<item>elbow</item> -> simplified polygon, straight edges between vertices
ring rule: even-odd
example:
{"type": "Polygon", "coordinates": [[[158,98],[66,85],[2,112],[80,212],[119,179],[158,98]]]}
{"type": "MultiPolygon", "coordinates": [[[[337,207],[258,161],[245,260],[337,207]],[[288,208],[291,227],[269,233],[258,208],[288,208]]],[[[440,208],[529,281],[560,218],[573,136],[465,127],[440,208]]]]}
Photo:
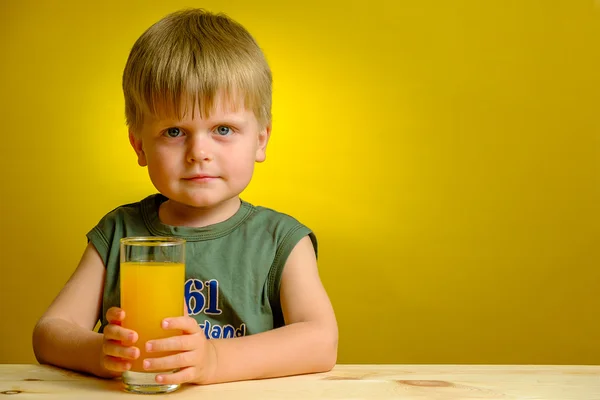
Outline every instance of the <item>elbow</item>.
{"type": "Polygon", "coordinates": [[[45,331],[43,324],[43,318],[37,322],[34,328],[32,334],[32,346],[34,354],[38,363],[41,364],[45,364],[46,362],[43,351],[44,347],[45,331]]]}
{"type": "Polygon", "coordinates": [[[338,335],[337,328],[335,332],[335,333],[330,341],[328,348],[329,349],[328,353],[328,357],[326,367],[326,371],[329,371],[334,368],[337,362],[338,350],[338,335]]]}
{"type": "Polygon", "coordinates": [[[337,346],[336,348],[329,351],[324,355],[321,366],[320,371],[321,372],[328,372],[332,370],[335,366],[337,362],[337,346]]]}
{"type": "Polygon", "coordinates": [[[51,364],[51,344],[53,336],[52,329],[52,319],[48,317],[42,317],[36,324],[32,333],[32,348],[37,361],[40,364],[51,364]]]}
{"type": "Polygon", "coordinates": [[[323,333],[322,337],[321,356],[319,368],[319,372],[327,372],[333,369],[337,363],[338,347],[338,334],[337,325],[333,329],[329,329],[323,333]]]}

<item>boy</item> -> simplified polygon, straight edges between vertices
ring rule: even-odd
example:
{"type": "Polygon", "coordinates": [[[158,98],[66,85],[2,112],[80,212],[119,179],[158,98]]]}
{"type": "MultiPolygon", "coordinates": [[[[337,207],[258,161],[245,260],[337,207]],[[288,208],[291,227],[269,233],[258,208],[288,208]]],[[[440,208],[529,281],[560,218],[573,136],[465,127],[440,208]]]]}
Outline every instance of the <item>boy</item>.
{"type": "Polygon", "coordinates": [[[203,384],[327,371],[335,365],[337,354],[337,325],[331,304],[318,276],[315,234],[290,216],[243,202],[239,196],[251,179],[255,162],[263,162],[271,130],[271,71],[258,45],[244,28],[221,13],[217,15],[200,10],[185,10],[169,15],[149,28],[133,46],[124,71],[123,85],[130,142],[141,166],[147,166],[150,178],[159,193],[135,203],[118,207],[104,217],[88,234],[88,244],[75,272],[37,324],[33,333],[33,347],[38,361],[105,377],[120,376],[140,355],[141,345],[149,352],[174,351],[176,355],[144,359],[143,368],[148,371],[180,370],[173,374],[156,375],[156,383],[173,384],[188,382],[203,384]],[[126,236],[154,236],[180,236],[187,240],[185,297],[187,316],[164,319],[162,326],[183,331],[183,335],[137,344],[137,333],[120,326],[128,311],[119,308],[119,239],[126,236]],[[92,330],[100,318],[99,334],[92,330]]]}

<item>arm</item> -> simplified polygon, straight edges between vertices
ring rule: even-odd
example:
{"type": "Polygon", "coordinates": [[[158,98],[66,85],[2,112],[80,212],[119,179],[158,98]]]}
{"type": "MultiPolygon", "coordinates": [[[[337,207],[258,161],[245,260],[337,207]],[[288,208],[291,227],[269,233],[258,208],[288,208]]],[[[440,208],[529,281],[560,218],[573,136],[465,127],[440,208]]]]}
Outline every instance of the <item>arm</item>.
{"type": "Polygon", "coordinates": [[[174,368],[184,368],[177,373],[170,375],[159,375],[158,381],[166,384],[188,382],[204,384],[274,377],[328,371],[336,364],[338,332],[333,309],[319,277],[314,249],[309,238],[305,237],[296,246],[286,262],[282,275],[280,295],[286,326],[269,331],[245,337],[226,339],[206,340],[193,319],[188,317],[170,318],[166,320],[170,329],[182,329],[186,335],[148,342],[152,347],[152,351],[189,351],[161,358],[147,359],[147,370],[162,370],[174,368]]]}
{"type": "Polygon", "coordinates": [[[280,296],[286,326],[259,334],[233,339],[213,340],[217,361],[217,366],[212,380],[216,382],[262,378],[328,371],[335,365],[337,357],[338,330],[333,308],[319,277],[314,249],[309,237],[304,237],[296,246],[287,260],[282,274],[280,296]]]}
{"type": "Polygon", "coordinates": [[[103,335],[92,331],[99,317],[101,305],[105,271],[102,259],[92,244],[88,244],[76,270],[59,294],[35,326],[33,333],[33,349],[38,362],[84,372],[104,377],[116,375],[103,368],[101,363],[102,357],[103,335]]]}

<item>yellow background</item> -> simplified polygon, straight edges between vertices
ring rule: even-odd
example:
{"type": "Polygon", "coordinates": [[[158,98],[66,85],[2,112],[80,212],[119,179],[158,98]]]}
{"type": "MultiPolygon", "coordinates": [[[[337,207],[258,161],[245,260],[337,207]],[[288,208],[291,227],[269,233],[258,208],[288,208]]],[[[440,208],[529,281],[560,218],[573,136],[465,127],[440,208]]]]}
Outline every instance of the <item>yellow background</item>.
{"type": "Polygon", "coordinates": [[[0,7],[1,210],[0,215],[0,362],[34,363],[30,342],[32,327],[75,268],[86,242],[85,234],[106,212],[123,203],[137,201],[154,191],[144,169],[138,167],[127,140],[120,77],[130,48],[142,31],[165,14],[185,6],[200,6],[230,14],[253,33],[266,53],[274,73],[274,127],[266,164],[260,165],[244,199],[291,214],[315,230],[320,244],[320,271],[337,313],[340,330],[339,363],[600,363],[600,267],[600,4],[592,1],[444,1],[322,1],[285,2],[261,0],[199,1],[51,1],[7,0],[0,7]]]}

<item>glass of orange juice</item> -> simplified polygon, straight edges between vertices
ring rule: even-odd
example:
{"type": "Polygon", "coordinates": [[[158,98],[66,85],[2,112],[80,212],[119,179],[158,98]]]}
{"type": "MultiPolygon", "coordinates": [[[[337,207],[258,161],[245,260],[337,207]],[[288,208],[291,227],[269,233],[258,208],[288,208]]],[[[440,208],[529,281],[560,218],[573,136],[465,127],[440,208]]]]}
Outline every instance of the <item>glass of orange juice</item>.
{"type": "Polygon", "coordinates": [[[132,368],[121,376],[126,391],[138,393],[167,393],[178,389],[180,385],[169,385],[156,383],[155,375],[176,372],[172,371],[148,372],[143,369],[142,365],[144,358],[155,358],[173,354],[169,352],[154,352],[148,355],[145,350],[145,345],[148,340],[163,338],[182,334],[180,330],[164,330],[161,325],[164,318],[182,316],[184,303],[185,255],[185,239],[169,237],[127,237],[120,240],[120,285],[121,307],[126,313],[122,326],[137,332],[139,336],[136,346],[140,349],[140,357],[132,363],[132,368]]]}

